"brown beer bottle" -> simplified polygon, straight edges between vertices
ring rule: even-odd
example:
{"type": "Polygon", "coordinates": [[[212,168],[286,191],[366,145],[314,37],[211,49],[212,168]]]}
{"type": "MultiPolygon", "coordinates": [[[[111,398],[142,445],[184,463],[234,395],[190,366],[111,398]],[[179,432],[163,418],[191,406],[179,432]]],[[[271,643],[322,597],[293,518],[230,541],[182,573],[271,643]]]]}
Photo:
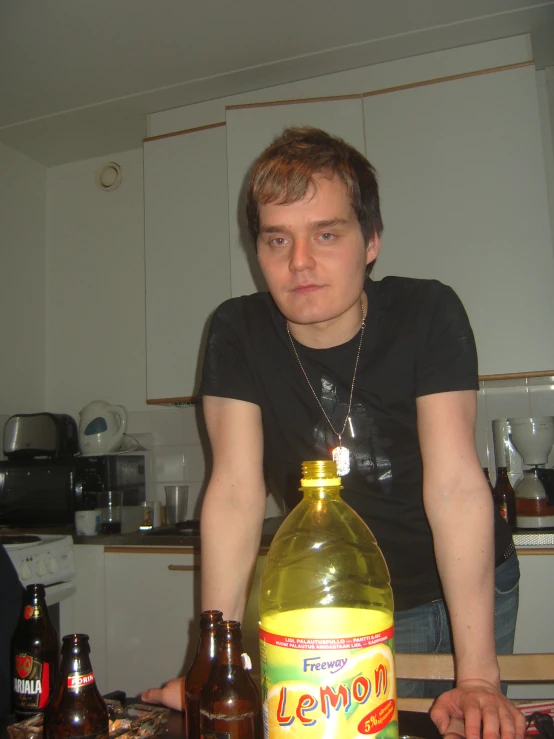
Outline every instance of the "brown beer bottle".
{"type": "Polygon", "coordinates": [[[64,739],[72,737],[103,739],[108,739],[109,727],[108,710],[96,684],[89,656],[90,650],[88,634],[73,634],[62,637],[62,659],[59,679],[53,696],[44,712],[44,722],[43,739],[64,739]]]}
{"type": "Polygon", "coordinates": [[[516,506],[515,493],[510,481],[506,467],[497,467],[496,481],[494,489],[494,501],[504,519],[505,519],[513,530],[516,526],[516,506]]]}
{"type": "Polygon", "coordinates": [[[199,713],[199,703],[201,690],[207,681],[212,666],[217,654],[216,628],[218,623],[222,620],[223,615],[221,611],[213,610],[203,611],[200,618],[200,634],[197,651],[191,666],[185,678],[184,699],[186,714],[187,738],[196,739],[200,736],[199,713]]]}
{"type": "Polygon", "coordinates": [[[248,656],[242,654],[242,649],[240,623],[236,621],[220,621],[217,626],[218,653],[208,679],[201,692],[200,699],[200,739],[257,739],[260,735],[260,722],[261,716],[260,703],[257,691],[248,671],[248,656]]]}
{"type": "Polygon", "coordinates": [[[19,717],[24,718],[43,711],[53,691],[58,676],[59,656],[59,645],[58,636],[49,616],[45,598],[45,587],[40,584],[30,584],[23,595],[22,609],[18,624],[11,640],[12,667],[13,679],[12,691],[13,709],[19,717]]]}

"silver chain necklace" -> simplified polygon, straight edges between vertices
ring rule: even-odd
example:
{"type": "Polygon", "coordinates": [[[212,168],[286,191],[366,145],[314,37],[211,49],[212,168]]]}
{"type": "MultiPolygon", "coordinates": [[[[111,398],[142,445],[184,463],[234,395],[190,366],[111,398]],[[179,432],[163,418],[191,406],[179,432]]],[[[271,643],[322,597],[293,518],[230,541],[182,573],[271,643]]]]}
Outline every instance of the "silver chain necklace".
{"type": "Polygon", "coordinates": [[[288,321],[286,322],[287,333],[300,368],[305,378],[312,393],[332,430],[338,439],[338,446],[332,450],[332,457],[337,465],[337,472],[338,476],[343,476],[349,473],[350,469],[350,450],[342,445],[342,437],[350,417],[355,382],[365,328],[365,314],[362,299],[361,304],[362,317],[360,338],[357,351],[350,391],[349,401],[345,419],[342,428],[340,432],[335,429],[311,383],[298,354],[294,340],[291,333],[288,321]]]}

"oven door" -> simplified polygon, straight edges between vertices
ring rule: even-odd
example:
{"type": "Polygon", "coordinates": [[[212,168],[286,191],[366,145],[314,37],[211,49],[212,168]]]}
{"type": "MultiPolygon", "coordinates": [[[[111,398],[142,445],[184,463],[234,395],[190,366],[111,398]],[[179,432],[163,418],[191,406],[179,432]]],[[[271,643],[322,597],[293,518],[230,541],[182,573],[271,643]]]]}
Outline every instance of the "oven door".
{"type": "Polygon", "coordinates": [[[45,587],[46,601],[50,618],[59,636],[60,640],[63,636],[62,629],[64,625],[63,621],[61,608],[73,608],[70,600],[77,590],[73,582],[64,582],[51,585],[45,587]]]}

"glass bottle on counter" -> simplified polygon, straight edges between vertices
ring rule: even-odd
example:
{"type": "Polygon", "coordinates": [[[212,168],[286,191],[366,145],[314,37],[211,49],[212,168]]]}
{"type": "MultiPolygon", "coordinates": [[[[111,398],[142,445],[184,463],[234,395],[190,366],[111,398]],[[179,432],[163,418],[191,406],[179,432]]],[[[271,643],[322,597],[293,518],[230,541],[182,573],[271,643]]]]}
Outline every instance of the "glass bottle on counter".
{"type": "Polygon", "coordinates": [[[207,681],[213,664],[217,655],[216,626],[222,620],[223,616],[221,611],[213,610],[203,611],[200,618],[200,634],[197,651],[191,666],[186,675],[184,689],[184,703],[186,714],[187,737],[191,739],[198,739],[200,730],[199,715],[199,704],[201,690],[207,681]]]}
{"type": "Polygon", "coordinates": [[[57,633],[50,619],[45,597],[45,587],[41,584],[32,584],[27,586],[23,598],[21,615],[11,641],[12,669],[13,673],[12,698],[14,711],[21,719],[37,713],[43,712],[53,692],[58,675],[59,657],[59,643],[57,633]]]}
{"type": "Polygon", "coordinates": [[[258,694],[249,672],[251,666],[249,658],[242,650],[241,630],[239,621],[220,621],[217,625],[217,639],[218,647],[216,660],[213,665],[208,679],[201,692],[200,699],[200,739],[216,737],[223,739],[259,739],[261,727],[261,707],[258,694]]]}
{"type": "Polygon", "coordinates": [[[108,739],[109,727],[108,710],[96,684],[90,658],[89,636],[84,634],[73,634],[62,637],[62,659],[59,679],[54,693],[44,712],[43,739],[67,739],[71,737],[102,739],[108,739]]]}
{"type": "Polygon", "coordinates": [[[494,501],[504,519],[505,519],[512,529],[516,528],[516,504],[515,493],[510,481],[508,474],[507,467],[498,467],[496,473],[497,475],[494,490],[494,501]]]}

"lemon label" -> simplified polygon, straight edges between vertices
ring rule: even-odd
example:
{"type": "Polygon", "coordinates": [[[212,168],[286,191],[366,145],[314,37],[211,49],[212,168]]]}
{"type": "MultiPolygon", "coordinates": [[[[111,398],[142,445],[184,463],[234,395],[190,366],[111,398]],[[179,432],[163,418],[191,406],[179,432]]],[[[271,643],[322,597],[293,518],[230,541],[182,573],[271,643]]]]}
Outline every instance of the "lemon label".
{"type": "Polygon", "coordinates": [[[394,631],[391,617],[380,612],[372,619],[366,611],[347,609],[315,609],[276,615],[260,626],[260,644],[265,739],[279,739],[285,736],[289,739],[330,739],[334,737],[349,739],[372,736],[381,739],[397,739],[398,731],[393,646],[394,631]],[[324,620],[331,612],[332,631],[309,632],[308,625],[322,627],[324,620]],[[363,631],[359,629],[377,624],[378,630],[363,631]],[[342,621],[343,633],[339,630],[342,621]]]}

